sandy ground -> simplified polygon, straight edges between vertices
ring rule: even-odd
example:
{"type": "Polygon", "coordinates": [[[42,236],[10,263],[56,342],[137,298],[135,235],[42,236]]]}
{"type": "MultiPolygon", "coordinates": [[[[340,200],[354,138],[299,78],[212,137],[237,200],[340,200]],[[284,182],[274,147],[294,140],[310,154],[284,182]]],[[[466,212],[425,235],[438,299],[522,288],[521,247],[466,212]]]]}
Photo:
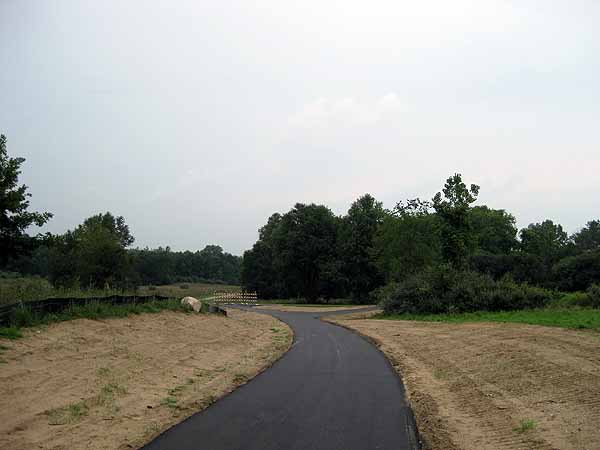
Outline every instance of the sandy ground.
{"type": "Polygon", "coordinates": [[[449,324],[361,319],[339,316],[327,319],[353,329],[373,339],[386,354],[403,378],[422,434],[427,442],[426,448],[441,450],[559,449],[564,450],[600,450],[600,334],[545,327],[510,324],[449,324]],[[521,427],[524,420],[534,420],[533,429],[525,430],[521,427]]]}
{"type": "Polygon", "coordinates": [[[291,306],[283,304],[280,305],[276,304],[273,305],[263,305],[254,307],[257,309],[270,310],[274,310],[286,312],[326,312],[346,310],[359,309],[374,305],[339,306],[291,306]]]}
{"type": "Polygon", "coordinates": [[[208,406],[218,398],[249,379],[276,360],[291,345],[292,333],[286,325],[267,315],[230,310],[228,317],[167,312],[98,321],[78,320],[60,323],[27,332],[25,338],[14,341],[0,340],[3,347],[2,358],[6,362],[0,365],[0,448],[15,450],[40,448],[47,449],[122,449],[137,448],[167,428],[195,412],[208,406]]]}

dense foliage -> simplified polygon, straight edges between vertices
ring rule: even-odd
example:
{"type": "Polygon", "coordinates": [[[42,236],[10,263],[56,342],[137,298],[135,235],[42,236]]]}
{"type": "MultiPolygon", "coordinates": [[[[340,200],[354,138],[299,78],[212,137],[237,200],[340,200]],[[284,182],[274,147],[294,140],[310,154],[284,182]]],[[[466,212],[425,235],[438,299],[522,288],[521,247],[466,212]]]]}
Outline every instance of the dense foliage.
{"type": "MultiPolygon", "coordinates": [[[[594,219],[570,237],[560,225],[548,220],[530,225],[519,232],[514,216],[502,209],[494,209],[484,205],[473,206],[480,190],[477,185],[466,186],[459,173],[446,180],[444,188],[429,201],[414,199],[399,202],[392,210],[384,210],[381,203],[368,194],[356,200],[345,215],[337,218],[326,206],[298,204],[285,214],[274,213],[259,233],[259,238],[251,250],[245,252],[242,267],[242,285],[249,290],[255,290],[264,298],[293,297],[310,301],[339,297],[349,297],[359,304],[373,298],[384,303],[387,311],[434,312],[516,309],[543,306],[551,299],[555,290],[586,291],[592,284],[600,282],[600,221],[594,219]]],[[[590,305],[590,294],[582,293],[582,304],[590,305]]]]}
{"type": "Polygon", "coordinates": [[[30,194],[26,185],[18,185],[21,165],[25,162],[25,158],[12,158],[8,156],[6,145],[7,141],[5,135],[0,135],[0,267],[20,254],[31,249],[34,244],[33,239],[26,234],[26,229],[32,225],[43,226],[53,215],[47,212],[40,213],[28,211],[30,194]]]}

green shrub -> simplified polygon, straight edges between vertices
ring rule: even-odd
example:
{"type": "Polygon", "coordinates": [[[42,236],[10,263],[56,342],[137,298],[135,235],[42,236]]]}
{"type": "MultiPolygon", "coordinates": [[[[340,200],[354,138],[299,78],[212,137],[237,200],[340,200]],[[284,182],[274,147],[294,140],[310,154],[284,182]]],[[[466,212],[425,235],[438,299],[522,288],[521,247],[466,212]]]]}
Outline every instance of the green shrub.
{"type": "Polygon", "coordinates": [[[554,297],[550,291],[524,284],[518,284],[507,278],[496,281],[489,276],[469,271],[458,271],[449,267],[442,267],[422,272],[409,277],[402,282],[390,285],[378,291],[380,303],[385,313],[418,314],[456,313],[480,311],[493,311],[525,309],[543,307],[554,297]]]}
{"type": "Polygon", "coordinates": [[[587,291],[587,295],[589,298],[590,306],[591,306],[595,308],[600,308],[600,284],[594,284],[589,287],[587,291]]]}
{"type": "Polygon", "coordinates": [[[600,251],[590,251],[578,255],[565,258],[559,261],[552,269],[552,277],[555,282],[558,289],[565,291],[581,291],[585,290],[594,283],[600,282],[600,251]]]}
{"type": "Polygon", "coordinates": [[[563,293],[558,296],[550,302],[548,306],[551,308],[560,309],[578,307],[587,308],[592,307],[592,302],[589,296],[586,292],[570,292],[568,293],[563,293]]]}

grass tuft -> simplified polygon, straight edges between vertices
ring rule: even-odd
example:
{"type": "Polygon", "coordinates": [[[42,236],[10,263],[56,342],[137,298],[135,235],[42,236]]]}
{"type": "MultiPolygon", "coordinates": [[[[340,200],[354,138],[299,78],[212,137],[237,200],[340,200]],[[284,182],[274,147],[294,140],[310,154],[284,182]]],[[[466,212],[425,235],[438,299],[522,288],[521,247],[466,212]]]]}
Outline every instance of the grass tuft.
{"type": "Polygon", "coordinates": [[[537,427],[537,423],[534,420],[530,419],[524,419],[520,421],[519,426],[516,427],[512,430],[517,433],[521,434],[534,429],[537,427]]]}

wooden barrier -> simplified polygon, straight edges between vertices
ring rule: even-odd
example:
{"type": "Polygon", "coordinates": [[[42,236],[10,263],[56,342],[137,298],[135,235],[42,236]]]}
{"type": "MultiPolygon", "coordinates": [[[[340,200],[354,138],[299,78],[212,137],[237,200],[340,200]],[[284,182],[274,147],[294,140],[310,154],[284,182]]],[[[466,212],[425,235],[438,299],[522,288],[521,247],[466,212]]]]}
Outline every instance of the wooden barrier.
{"type": "Polygon", "coordinates": [[[232,304],[253,305],[257,305],[257,293],[255,292],[250,293],[246,292],[215,292],[213,298],[211,299],[214,303],[221,304],[232,304]]]}

